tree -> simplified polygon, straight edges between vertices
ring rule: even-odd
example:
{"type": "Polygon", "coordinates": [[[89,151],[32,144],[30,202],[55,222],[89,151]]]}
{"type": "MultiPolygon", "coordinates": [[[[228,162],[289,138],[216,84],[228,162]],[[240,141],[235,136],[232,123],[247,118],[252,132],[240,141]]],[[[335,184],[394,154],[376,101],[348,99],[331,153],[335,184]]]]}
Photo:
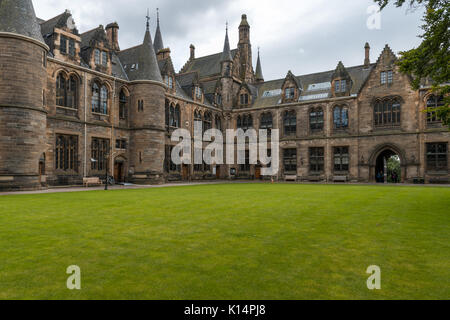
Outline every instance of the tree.
{"type": "MultiPolygon", "coordinates": [[[[450,7],[450,2],[447,0],[374,0],[382,9],[392,2],[395,6],[400,7],[407,3],[411,6],[425,6],[424,23],[421,27],[424,32],[421,36],[422,42],[418,47],[408,51],[400,52],[400,57],[398,64],[401,72],[412,76],[412,88],[418,90],[423,80],[431,80],[432,85],[432,89],[436,94],[444,96],[444,105],[434,110],[442,123],[450,128],[450,53],[449,49],[450,37],[450,19],[449,15],[450,7]]],[[[428,112],[433,110],[425,110],[428,112]]]]}

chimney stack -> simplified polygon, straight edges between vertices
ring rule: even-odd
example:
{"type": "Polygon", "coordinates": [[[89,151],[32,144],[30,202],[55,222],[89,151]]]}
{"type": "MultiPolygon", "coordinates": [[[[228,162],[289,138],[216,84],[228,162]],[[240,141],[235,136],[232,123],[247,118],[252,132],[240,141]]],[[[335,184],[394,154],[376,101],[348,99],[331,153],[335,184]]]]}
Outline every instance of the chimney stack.
{"type": "Polygon", "coordinates": [[[190,60],[194,60],[195,58],[195,47],[192,43],[190,46],[190,60]]]}
{"type": "Polygon", "coordinates": [[[111,48],[115,51],[120,51],[120,49],[118,39],[118,35],[119,25],[116,23],[118,22],[114,22],[109,24],[106,26],[106,31],[109,44],[111,48]]]}
{"type": "Polygon", "coordinates": [[[370,46],[368,42],[366,42],[365,47],[365,56],[364,65],[367,69],[370,65],[370,46]]]}

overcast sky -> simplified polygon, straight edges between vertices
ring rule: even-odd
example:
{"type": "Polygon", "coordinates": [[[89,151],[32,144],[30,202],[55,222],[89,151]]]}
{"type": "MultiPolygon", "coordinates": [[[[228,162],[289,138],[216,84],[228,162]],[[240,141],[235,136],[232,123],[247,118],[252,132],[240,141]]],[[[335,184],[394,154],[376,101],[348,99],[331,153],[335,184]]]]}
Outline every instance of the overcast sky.
{"type": "Polygon", "coordinates": [[[189,46],[192,42],[196,47],[196,56],[208,55],[222,51],[225,31],[225,24],[228,20],[230,27],[230,41],[233,48],[237,47],[238,29],[242,13],[246,13],[251,27],[251,39],[254,56],[254,67],[256,67],[257,47],[261,47],[261,57],[265,80],[284,78],[289,70],[298,75],[334,69],[340,59],[346,66],[361,65],[364,60],[364,45],[367,40],[371,46],[371,61],[376,60],[385,44],[389,44],[395,53],[418,46],[423,8],[414,9],[388,7],[381,12],[381,24],[379,29],[368,29],[367,22],[371,15],[367,13],[369,6],[373,5],[373,0],[197,0],[35,0],[34,4],[37,16],[43,19],[49,19],[68,9],[72,11],[77,27],[81,33],[96,27],[101,24],[105,25],[116,20],[120,26],[119,39],[122,50],[140,43],[144,37],[147,7],[150,11],[153,39],[156,26],[156,8],[160,8],[161,26],[164,45],[171,48],[173,60],[177,73],[189,57],[189,46]]]}

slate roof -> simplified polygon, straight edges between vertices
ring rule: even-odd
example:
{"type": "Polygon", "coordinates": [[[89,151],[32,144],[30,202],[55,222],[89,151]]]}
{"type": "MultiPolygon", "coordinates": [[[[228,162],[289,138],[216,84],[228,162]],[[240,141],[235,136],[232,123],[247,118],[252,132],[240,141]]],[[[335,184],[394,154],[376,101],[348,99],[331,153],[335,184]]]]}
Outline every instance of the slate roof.
{"type": "MultiPolygon", "coordinates": [[[[222,53],[218,53],[211,55],[197,58],[189,61],[183,69],[183,73],[198,72],[201,79],[206,78],[210,76],[219,75],[221,72],[221,63],[222,53]]],[[[237,53],[237,49],[233,49],[235,50],[231,50],[231,53],[233,60],[237,53]]]]}
{"type": "MultiPolygon", "coordinates": [[[[300,97],[301,101],[319,101],[331,97],[331,81],[335,70],[331,70],[323,72],[298,76],[295,78],[303,85],[303,90],[300,97]],[[310,88],[311,85],[316,84],[325,84],[330,82],[329,86],[316,86],[316,88],[310,88]]],[[[256,101],[251,107],[258,108],[263,108],[277,105],[281,103],[281,89],[285,79],[278,79],[276,80],[268,81],[258,85],[256,85],[258,92],[256,101]],[[275,90],[279,90],[279,94],[268,97],[263,96],[266,91],[272,91],[275,90]]],[[[365,68],[364,65],[346,68],[346,69],[352,80],[353,84],[350,93],[352,95],[358,94],[368,77],[370,73],[376,64],[371,64],[369,68],[365,68]]]]}
{"type": "Polygon", "coordinates": [[[49,34],[53,33],[55,27],[62,26],[66,24],[67,20],[71,15],[70,12],[65,11],[67,12],[65,12],[50,19],[46,21],[41,22],[40,24],[41,28],[41,32],[44,37],[49,34]]]}
{"type": "Polygon", "coordinates": [[[80,35],[81,39],[81,48],[85,48],[90,46],[92,40],[96,35],[99,31],[105,32],[99,27],[97,27],[93,29],[83,33],[80,35]]]}
{"type": "Polygon", "coordinates": [[[264,80],[264,76],[263,76],[261,63],[259,50],[258,50],[257,67],[256,65],[255,79],[258,80],[264,80]]]}
{"type": "Polygon", "coordinates": [[[117,53],[112,53],[112,74],[113,76],[127,81],[129,80],[127,75],[119,58],[116,54],[117,53]]]}
{"type": "Polygon", "coordinates": [[[29,37],[39,41],[45,43],[42,36],[40,27],[36,18],[34,8],[31,0],[0,0],[0,32],[6,32],[13,33],[29,37]]]}
{"type": "Polygon", "coordinates": [[[160,28],[159,13],[158,14],[157,23],[157,27],[155,35],[154,43],[154,47],[155,53],[157,53],[162,49],[164,49],[164,45],[163,43],[162,36],[160,28]]]}
{"type": "Polygon", "coordinates": [[[143,44],[126,50],[121,51],[117,54],[123,65],[129,80],[133,81],[136,80],[151,80],[161,82],[163,82],[160,70],[149,31],[147,28],[145,35],[143,44]],[[135,69],[130,67],[135,64],[135,69]]]}

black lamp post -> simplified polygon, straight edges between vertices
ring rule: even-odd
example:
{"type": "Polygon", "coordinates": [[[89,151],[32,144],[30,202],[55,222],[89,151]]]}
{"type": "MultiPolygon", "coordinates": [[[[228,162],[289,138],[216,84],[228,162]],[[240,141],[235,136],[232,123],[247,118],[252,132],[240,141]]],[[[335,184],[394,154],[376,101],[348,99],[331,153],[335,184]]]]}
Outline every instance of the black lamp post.
{"type": "Polygon", "coordinates": [[[109,150],[107,151],[106,152],[104,156],[105,160],[105,191],[109,190],[108,189],[108,177],[109,179],[108,174],[108,170],[109,154],[109,150]]]}

